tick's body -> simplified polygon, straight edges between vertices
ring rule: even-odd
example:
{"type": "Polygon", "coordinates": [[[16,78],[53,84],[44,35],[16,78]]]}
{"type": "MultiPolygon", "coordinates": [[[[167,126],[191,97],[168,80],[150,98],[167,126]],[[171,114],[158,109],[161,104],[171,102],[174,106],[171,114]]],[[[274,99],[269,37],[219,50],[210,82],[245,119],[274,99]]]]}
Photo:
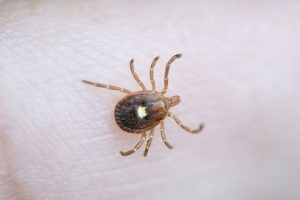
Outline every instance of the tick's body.
{"type": "Polygon", "coordinates": [[[175,59],[181,57],[181,54],[177,54],[170,59],[166,66],[164,81],[164,87],[162,91],[157,91],[153,76],[154,74],[154,67],[159,57],[154,58],[150,68],[150,79],[152,87],[152,90],[146,90],[144,84],[140,80],[134,70],[133,59],[130,63],[130,68],[133,76],[141,87],[143,91],[133,92],[126,89],[114,86],[82,80],[84,83],[103,88],[114,90],[118,90],[127,94],[127,95],[120,100],[116,105],[114,115],[115,115],[115,119],[119,127],[123,130],[130,133],[141,134],[142,137],[133,149],[125,152],[121,151],[121,155],[126,156],[132,154],[141,147],[143,143],[147,138],[147,131],[151,131],[148,138],[146,148],[143,155],[146,156],[150,147],[154,133],[154,128],[160,124],[160,130],[162,139],[167,147],[171,149],[174,148],[167,141],[164,131],[164,119],[168,116],[174,119],[179,126],[190,133],[199,133],[203,128],[205,124],[201,124],[198,129],[192,129],[186,126],[173,114],[168,110],[172,107],[176,105],[180,102],[180,96],[166,97],[163,95],[167,92],[168,84],[168,76],[170,65],[175,59]]]}
{"type": "Polygon", "coordinates": [[[116,106],[115,111],[115,118],[117,123],[121,129],[127,132],[132,133],[140,133],[145,132],[151,129],[160,123],[166,116],[168,111],[165,105],[164,98],[159,92],[145,91],[141,92],[137,92],[126,96],[119,101],[116,106]]]}

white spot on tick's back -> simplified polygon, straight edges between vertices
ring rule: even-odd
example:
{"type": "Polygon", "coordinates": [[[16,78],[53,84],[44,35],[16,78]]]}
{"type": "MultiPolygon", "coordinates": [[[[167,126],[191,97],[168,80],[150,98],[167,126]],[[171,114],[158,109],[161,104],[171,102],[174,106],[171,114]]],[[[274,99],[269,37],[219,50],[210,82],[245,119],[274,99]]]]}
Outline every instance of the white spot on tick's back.
{"type": "Polygon", "coordinates": [[[143,118],[145,118],[147,115],[146,107],[142,106],[139,106],[137,110],[138,117],[143,118]]]}

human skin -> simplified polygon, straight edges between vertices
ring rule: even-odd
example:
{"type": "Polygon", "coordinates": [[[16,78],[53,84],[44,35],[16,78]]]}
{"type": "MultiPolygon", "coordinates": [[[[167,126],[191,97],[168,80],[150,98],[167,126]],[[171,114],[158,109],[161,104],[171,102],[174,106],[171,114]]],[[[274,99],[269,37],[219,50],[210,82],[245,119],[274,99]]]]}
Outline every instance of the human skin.
{"type": "Polygon", "coordinates": [[[0,200],[35,200],[111,200],[116,199],[131,200],[170,199],[209,200],[264,200],[299,199],[300,164],[299,157],[300,103],[299,12],[300,3],[296,1],[119,1],[33,1],[1,0],[0,8],[0,200]],[[163,87],[163,75],[166,62],[176,53],[182,53],[183,57],[175,61],[171,66],[168,96],[179,95],[182,102],[171,110],[187,125],[195,129],[202,120],[207,125],[201,134],[190,134],[179,128],[172,119],[166,119],[165,130],[169,142],[174,146],[173,150],[167,149],[161,139],[158,127],[147,157],[142,157],[144,146],[131,156],[121,157],[119,150],[130,150],[141,136],[123,132],[115,123],[113,113],[115,104],[125,95],[120,92],[97,88],[80,83],[82,79],[116,85],[135,91],[140,90],[130,73],[129,60],[134,57],[137,72],[146,86],[150,89],[149,68],[154,56],[161,56],[154,70],[158,89],[163,87]]]}

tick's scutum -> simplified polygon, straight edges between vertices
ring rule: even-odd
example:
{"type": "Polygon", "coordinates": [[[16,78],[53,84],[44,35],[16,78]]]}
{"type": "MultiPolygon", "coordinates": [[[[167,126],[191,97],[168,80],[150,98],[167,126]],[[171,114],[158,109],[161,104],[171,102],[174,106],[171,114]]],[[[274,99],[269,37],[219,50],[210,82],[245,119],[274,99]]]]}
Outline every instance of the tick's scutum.
{"type": "Polygon", "coordinates": [[[145,91],[146,92],[141,92],[133,93],[132,95],[128,95],[123,98],[119,102],[116,106],[115,111],[115,119],[119,127],[123,130],[127,132],[134,133],[138,133],[143,132],[152,128],[157,125],[160,121],[164,119],[167,113],[167,110],[165,104],[164,99],[160,93],[156,92],[149,93],[145,91]]]}

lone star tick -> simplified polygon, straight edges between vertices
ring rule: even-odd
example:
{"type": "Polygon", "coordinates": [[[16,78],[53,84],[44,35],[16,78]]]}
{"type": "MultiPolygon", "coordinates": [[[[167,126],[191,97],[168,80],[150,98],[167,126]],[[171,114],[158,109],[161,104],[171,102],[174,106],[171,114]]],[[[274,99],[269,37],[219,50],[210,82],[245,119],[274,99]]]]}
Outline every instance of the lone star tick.
{"type": "Polygon", "coordinates": [[[122,156],[129,156],[140,148],[146,139],[147,139],[146,147],[144,152],[144,156],[147,156],[154,134],[154,128],[160,123],[160,131],[162,139],[168,148],[172,149],[173,147],[167,140],[164,130],[164,121],[167,116],[172,118],[183,129],[190,133],[199,133],[204,128],[204,124],[202,124],[196,129],[192,129],[182,123],[174,114],[169,111],[171,107],[175,106],[181,101],[179,96],[165,97],[168,87],[168,76],[171,63],[176,59],[181,57],[181,54],[177,54],[170,59],[166,65],[164,77],[164,87],[162,91],[156,90],[156,85],[154,79],[154,67],[159,57],[154,58],[150,68],[150,79],[152,87],[152,90],[147,90],[134,70],[134,60],[130,60],[130,66],[131,72],[134,78],[140,86],[142,91],[132,92],[126,89],[115,86],[102,84],[84,80],[82,82],[96,87],[105,88],[112,90],[117,90],[127,94],[127,95],[118,102],[115,108],[114,115],[116,122],[121,129],[127,132],[137,134],[141,134],[141,138],[133,148],[127,151],[122,151],[120,152],[122,156]],[[147,137],[147,131],[151,131],[149,137],[147,137]]]}

